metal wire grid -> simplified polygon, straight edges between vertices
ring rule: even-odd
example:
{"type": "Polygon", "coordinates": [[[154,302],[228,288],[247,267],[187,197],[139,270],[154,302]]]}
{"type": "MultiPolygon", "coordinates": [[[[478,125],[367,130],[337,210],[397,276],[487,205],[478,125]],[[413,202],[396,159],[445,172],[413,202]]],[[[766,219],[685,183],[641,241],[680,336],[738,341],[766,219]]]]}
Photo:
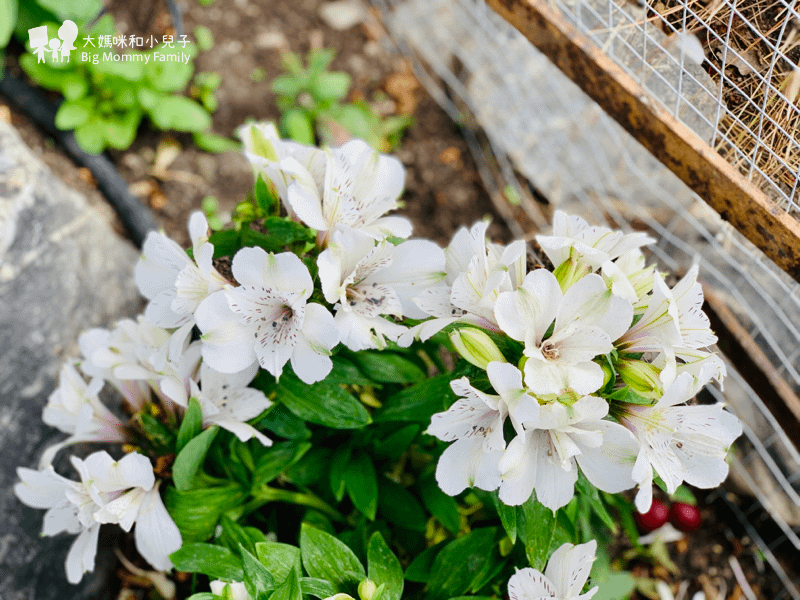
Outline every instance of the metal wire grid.
{"type": "MultiPolygon", "coordinates": [[[[509,185],[528,216],[540,229],[547,220],[520,184],[515,172],[522,172],[547,198],[557,198],[562,207],[600,223],[607,218],[626,229],[634,219],[648,226],[660,241],[652,250],[663,266],[677,272],[699,262],[706,283],[727,294],[729,303],[776,368],[796,389],[800,389],[800,285],[789,278],[664,168],[654,177],[654,159],[511,27],[481,3],[468,0],[373,0],[400,50],[411,59],[421,82],[457,123],[479,125],[487,138],[483,145],[472,127],[463,128],[487,188],[496,200],[509,185]],[[519,75],[525,65],[541,69],[538,77],[526,78],[519,75]],[[485,95],[487,85],[494,88],[495,94],[485,95]]],[[[731,368],[731,377],[740,393],[726,392],[727,401],[748,427],[733,466],[757,500],[741,519],[750,531],[753,518],[772,518],[784,534],[781,540],[765,540],[750,534],[786,587],[776,600],[787,597],[800,600],[800,594],[770,550],[785,538],[800,550],[800,528],[791,526],[779,512],[765,513],[776,501],[762,493],[764,482],[747,475],[751,463],[762,463],[761,474],[770,477],[768,488],[800,511],[800,456],[754,390],[731,368]]],[[[698,105],[685,99],[691,84],[676,84],[658,71],[657,76],[673,89],[676,112],[698,105]]],[[[498,203],[514,235],[529,237],[533,233],[526,230],[498,203]]]]}
{"type": "Polygon", "coordinates": [[[774,40],[764,34],[757,24],[743,12],[743,8],[759,4],[756,0],[712,0],[707,6],[691,0],[678,0],[673,8],[656,10],[652,1],[637,6],[623,0],[554,0],[553,4],[583,33],[597,44],[675,116],[700,134],[707,127],[712,133],[706,140],[779,202],[786,211],[798,218],[800,169],[800,107],[796,104],[797,98],[787,98],[787,82],[793,77],[800,77],[796,61],[788,56],[786,49],[797,44],[800,31],[800,15],[794,5],[782,0],[773,0],[771,7],[782,19],[774,40]],[[686,55],[688,44],[682,40],[685,31],[706,40],[705,47],[716,47],[715,52],[703,62],[706,71],[693,66],[686,55]],[[765,75],[760,72],[761,65],[750,65],[755,60],[751,50],[757,44],[770,52],[770,60],[765,75]],[[748,49],[736,47],[742,42],[734,32],[736,27],[745,28],[754,40],[748,49]],[[746,71],[756,84],[748,90],[743,89],[744,78],[733,77],[731,69],[746,71]],[[754,115],[747,123],[727,103],[734,100],[754,115]],[[709,17],[720,18],[726,11],[728,15],[724,31],[718,32],[709,17]],[[674,67],[678,74],[677,80],[663,77],[664,66],[674,67]],[[659,88],[665,86],[672,91],[675,98],[667,98],[659,88]],[[688,84],[696,92],[689,98],[683,91],[688,84]],[[775,162],[766,173],[764,166],[770,162],[775,162]],[[776,139],[772,144],[764,140],[769,136],[776,139]],[[773,117],[779,113],[785,116],[779,121],[773,117]],[[698,127],[697,120],[702,121],[705,127],[698,127]]]}

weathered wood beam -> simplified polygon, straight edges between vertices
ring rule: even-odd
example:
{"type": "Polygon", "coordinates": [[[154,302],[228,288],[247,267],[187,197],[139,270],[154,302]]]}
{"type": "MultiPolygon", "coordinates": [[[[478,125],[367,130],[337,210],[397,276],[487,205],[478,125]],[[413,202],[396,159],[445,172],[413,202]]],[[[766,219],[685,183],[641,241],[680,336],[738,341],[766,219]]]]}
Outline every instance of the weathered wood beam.
{"type": "Polygon", "coordinates": [[[779,266],[800,282],[800,224],[782,209],[698,136],[648,95],[639,84],[598,47],[583,35],[545,0],[486,0],[488,4],[517,29],[637,140],[721,215],[779,266]]]}

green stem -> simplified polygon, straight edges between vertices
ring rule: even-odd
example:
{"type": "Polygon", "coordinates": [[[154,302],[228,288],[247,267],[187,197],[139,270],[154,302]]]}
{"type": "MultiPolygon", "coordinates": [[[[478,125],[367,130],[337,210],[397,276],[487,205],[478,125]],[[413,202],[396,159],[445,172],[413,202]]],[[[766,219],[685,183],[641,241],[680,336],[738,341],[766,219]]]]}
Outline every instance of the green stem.
{"type": "Polygon", "coordinates": [[[245,512],[248,513],[258,509],[265,504],[272,502],[285,502],[308,507],[319,511],[327,515],[336,521],[345,522],[346,520],[339,512],[321,499],[311,493],[307,493],[273,488],[266,485],[262,489],[253,491],[253,500],[246,505],[245,512]]]}

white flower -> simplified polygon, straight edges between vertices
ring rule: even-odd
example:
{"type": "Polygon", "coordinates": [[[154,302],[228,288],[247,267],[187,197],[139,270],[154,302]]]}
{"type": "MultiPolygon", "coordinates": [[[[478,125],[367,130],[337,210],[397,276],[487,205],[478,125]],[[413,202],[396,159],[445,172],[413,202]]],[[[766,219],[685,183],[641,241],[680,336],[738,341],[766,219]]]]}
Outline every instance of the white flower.
{"type": "Polygon", "coordinates": [[[507,363],[491,362],[487,367],[487,374],[490,382],[499,395],[486,394],[472,387],[466,377],[451,382],[451,388],[460,398],[446,411],[433,415],[427,433],[445,441],[456,441],[442,453],[436,471],[436,478],[442,490],[449,495],[456,495],[467,487],[474,486],[488,490],[496,489],[500,482],[500,475],[497,464],[505,447],[503,428],[506,417],[510,417],[517,432],[522,434],[524,422],[537,422],[539,415],[539,404],[535,398],[529,395],[522,384],[522,373],[515,367],[507,363]]]}
{"type": "Polygon", "coordinates": [[[608,411],[608,404],[604,399],[592,396],[586,396],[569,405],[555,402],[540,406],[540,418],[535,427],[527,426],[524,434],[516,436],[510,443],[499,464],[501,473],[500,498],[507,505],[518,505],[524,503],[535,488],[538,501],[554,511],[568,503],[574,494],[574,485],[578,477],[576,462],[593,485],[606,492],[617,493],[635,486],[631,474],[639,444],[624,427],[603,419],[608,411]]]}
{"type": "Polygon", "coordinates": [[[444,253],[436,244],[423,240],[408,241],[396,246],[384,239],[376,244],[372,237],[358,230],[341,228],[333,233],[327,249],[318,256],[318,265],[322,291],[327,301],[335,304],[335,320],[344,344],[353,351],[385,347],[387,339],[395,341],[406,328],[384,318],[383,315],[418,318],[427,316],[410,300],[412,296],[440,281],[444,275],[444,253]]]}
{"type": "Polygon", "coordinates": [[[47,404],[44,408],[42,418],[45,423],[71,435],[67,439],[47,449],[40,462],[40,468],[50,464],[56,453],[65,446],[76,443],[95,441],[102,442],[122,442],[127,439],[123,423],[107,408],[103,405],[98,396],[104,382],[98,378],[93,378],[88,385],[71,363],[65,363],[59,375],[59,385],[50,396],[47,404]]]}
{"type": "Polygon", "coordinates": [[[251,596],[249,595],[243,582],[225,582],[221,580],[210,581],[210,588],[212,593],[218,596],[221,596],[230,600],[252,600],[251,596]],[[230,596],[225,596],[226,589],[230,596]]]}
{"type": "Polygon", "coordinates": [[[557,549],[550,558],[544,574],[539,571],[529,567],[519,570],[509,579],[508,592],[510,600],[588,600],[594,596],[599,588],[596,586],[584,594],[580,594],[588,579],[595,557],[597,542],[593,540],[585,544],[573,545],[567,542],[557,549]]]}
{"type": "Polygon", "coordinates": [[[190,217],[189,228],[193,246],[194,262],[179,245],[161,233],[149,232],[143,246],[143,253],[135,269],[135,280],[140,291],[149,301],[144,316],[158,326],[168,328],[178,327],[192,320],[192,315],[201,301],[210,294],[220,289],[227,281],[212,265],[214,246],[208,242],[208,224],[204,214],[195,211],[190,217]]]}
{"type": "Polygon", "coordinates": [[[590,274],[583,277],[563,294],[555,276],[545,269],[537,269],[527,275],[522,285],[513,292],[503,292],[498,297],[495,308],[495,315],[502,330],[512,338],[526,343],[524,353],[527,358],[524,368],[526,385],[538,395],[559,394],[568,388],[580,394],[592,393],[601,387],[603,380],[602,368],[592,360],[613,350],[612,341],[626,330],[632,319],[633,310],[630,302],[612,293],[598,275],[590,274]],[[553,334],[544,340],[544,336],[555,320],[553,334]]]}
{"type": "Polygon", "coordinates": [[[129,502],[124,491],[132,488],[146,491],[154,487],[155,480],[150,461],[142,455],[133,452],[116,462],[107,452],[102,451],[91,454],[84,460],[71,456],[71,462],[80,475],[81,482],[72,481],[56,474],[51,465],[40,471],[18,467],[18,475],[22,481],[14,486],[15,495],[25,504],[35,508],[48,508],[44,518],[43,535],[52,536],[64,531],[79,535],[71,547],[66,563],[68,581],[78,584],[84,572],[93,570],[100,522],[133,523],[141,503],[135,499],[129,502]],[[116,507],[114,514],[108,513],[107,520],[101,521],[98,515],[103,508],[122,497],[126,499],[116,507]]]}
{"type": "Polygon", "coordinates": [[[549,236],[535,236],[537,241],[556,269],[569,259],[574,259],[578,270],[585,269],[589,272],[596,270],[605,262],[617,258],[634,249],[656,241],[642,232],[627,234],[600,226],[591,226],[583,218],[568,215],[557,210],[553,219],[553,233],[549,236]]]}
{"type": "Polygon", "coordinates": [[[260,390],[247,387],[258,371],[258,364],[254,363],[239,373],[227,374],[219,373],[204,363],[200,368],[200,385],[192,378],[187,379],[186,384],[175,378],[166,379],[161,383],[162,390],[168,397],[181,406],[186,407],[190,397],[195,397],[200,404],[203,416],[203,425],[207,427],[217,425],[233,433],[242,441],[246,441],[254,437],[267,447],[273,442],[246,422],[260,414],[272,404],[260,390]]]}
{"type": "Polygon", "coordinates": [[[222,373],[233,373],[244,370],[256,361],[274,376],[278,378],[289,359],[297,376],[307,384],[323,379],[332,369],[330,352],[340,339],[332,315],[320,304],[306,302],[313,291],[313,283],[307,268],[297,256],[291,253],[267,254],[262,248],[243,248],[233,257],[232,274],[241,285],[237,287],[228,286],[203,300],[194,316],[202,333],[202,353],[204,361],[213,369],[222,373]]]}
{"type": "Polygon", "coordinates": [[[287,188],[295,179],[293,174],[297,167],[302,168],[307,175],[300,177],[304,179],[310,178],[314,182],[323,182],[327,163],[325,152],[314,146],[309,146],[290,140],[281,140],[275,125],[271,121],[244,125],[236,131],[243,142],[245,156],[255,169],[263,173],[274,186],[289,214],[294,215],[287,199],[287,188]],[[292,159],[296,164],[294,169],[282,169],[286,159],[292,159]]]}
{"type": "Polygon", "coordinates": [[[732,443],[742,432],[742,426],[737,417],[723,410],[724,404],[683,406],[708,380],[709,374],[705,371],[703,379],[695,380],[690,373],[682,373],[666,388],[663,397],[654,405],[615,404],[615,417],[633,433],[641,444],[633,471],[633,479],[641,486],[636,498],[637,509],[641,512],[648,511],[652,500],[653,469],[664,482],[668,493],[673,493],[683,481],[700,488],[712,488],[721,484],[728,474],[727,453],[732,443]]]}
{"type": "Polygon", "coordinates": [[[486,235],[488,223],[480,221],[469,230],[461,227],[445,250],[445,278],[442,284],[425,290],[413,300],[425,314],[435,317],[411,329],[399,339],[400,345],[408,347],[416,336],[425,341],[450,323],[463,322],[472,324],[494,331],[499,330],[494,311],[495,301],[500,293],[515,290],[522,282],[525,271],[526,256],[524,243],[519,240],[505,247],[487,242],[486,235]]]}
{"type": "Polygon", "coordinates": [[[139,510],[134,535],[137,550],[150,565],[159,570],[169,570],[174,568],[168,556],[182,547],[182,540],[179,529],[170,516],[165,507],[159,493],[160,481],[144,494],[139,510]]]}

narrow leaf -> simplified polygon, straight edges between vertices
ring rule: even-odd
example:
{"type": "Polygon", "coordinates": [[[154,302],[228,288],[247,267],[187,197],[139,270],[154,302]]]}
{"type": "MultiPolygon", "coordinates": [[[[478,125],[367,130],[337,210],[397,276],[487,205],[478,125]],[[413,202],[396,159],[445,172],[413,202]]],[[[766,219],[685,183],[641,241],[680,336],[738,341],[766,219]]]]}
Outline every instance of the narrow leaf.
{"type": "Polygon", "coordinates": [[[176,488],[180,491],[185,491],[191,489],[194,485],[194,477],[198,470],[201,466],[210,447],[218,431],[218,427],[214,426],[195,437],[187,443],[185,447],[178,453],[173,468],[173,478],[176,488]]]}
{"type": "Polygon", "coordinates": [[[523,506],[523,510],[525,518],[525,545],[527,558],[531,567],[538,570],[543,571],[548,558],[548,553],[552,536],[557,522],[556,515],[553,511],[538,502],[535,491],[523,506]]]}
{"type": "Polygon", "coordinates": [[[304,523],[301,530],[300,545],[303,565],[310,576],[329,580],[339,591],[346,590],[354,595],[359,582],[365,578],[366,574],[361,563],[352,551],[342,542],[333,536],[304,523]]]}
{"type": "Polygon", "coordinates": [[[400,600],[403,590],[403,571],[400,563],[383,538],[380,532],[375,532],[370,539],[367,550],[369,578],[378,585],[385,585],[383,600],[400,600]]]}
{"type": "Polygon", "coordinates": [[[190,398],[187,409],[185,413],[178,432],[176,446],[176,451],[179,452],[185,447],[187,443],[199,434],[202,430],[202,409],[196,398],[190,398]]]}
{"type": "Polygon", "coordinates": [[[344,479],[348,494],[355,507],[370,520],[375,520],[378,503],[378,490],[377,477],[374,465],[370,456],[364,453],[360,453],[351,458],[344,475],[344,479]]]}
{"type": "Polygon", "coordinates": [[[204,574],[213,579],[223,579],[231,581],[242,581],[244,574],[241,560],[229,550],[220,546],[202,543],[184,544],[182,548],[170,555],[170,559],[177,570],[187,572],[204,574]]]}
{"type": "Polygon", "coordinates": [[[256,555],[261,564],[269,571],[273,579],[276,584],[281,584],[285,581],[294,566],[299,570],[301,565],[300,553],[300,549],[295,546],[276,542],[264,542],[255,544],[256,555]]]}

